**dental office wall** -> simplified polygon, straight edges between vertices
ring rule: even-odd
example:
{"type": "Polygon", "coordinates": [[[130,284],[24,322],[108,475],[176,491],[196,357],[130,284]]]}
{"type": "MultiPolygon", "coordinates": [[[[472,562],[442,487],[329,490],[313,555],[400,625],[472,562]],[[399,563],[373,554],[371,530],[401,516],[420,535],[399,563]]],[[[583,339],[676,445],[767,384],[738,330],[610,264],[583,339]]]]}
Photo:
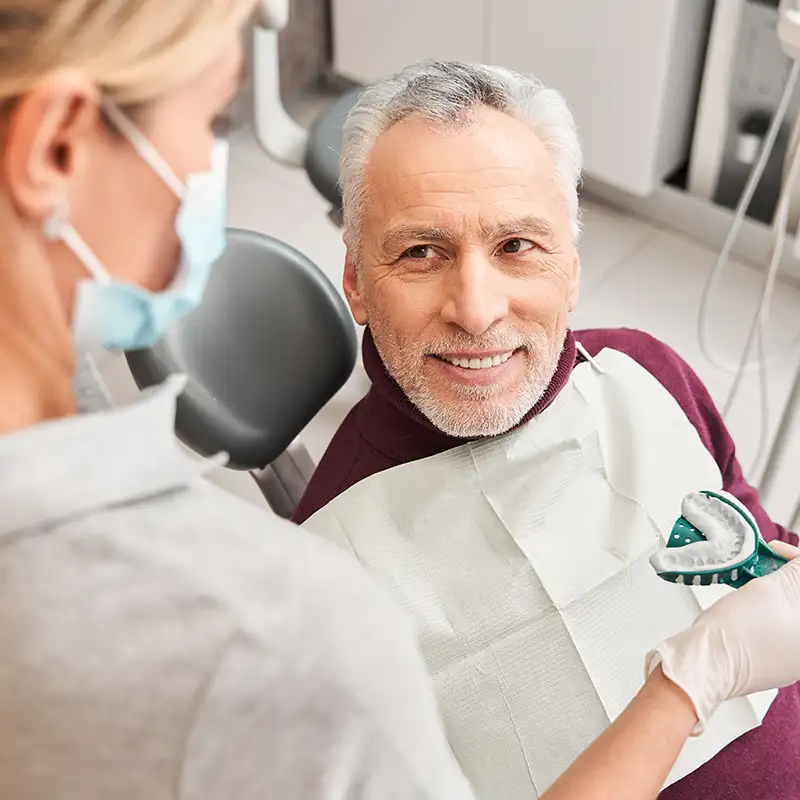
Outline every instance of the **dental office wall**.
{"type": "Polygon", "coordinates": [[[332,0],[334,43],[334,72],[360,82],[368,82],[424,57],[490,62],[532,74],[563,92],[572,107],[582,133],[588,175],[637,196],[647,196],[688,158],[695,110],[713,6],[712,0],[453,0],[405,0],[332,0]]]}
{"type": "MultiPolygon", "coordinates": [[[[279,65],[280,89],[283,100],[291,106],[293,100],[315,90],[324,76],[329,73],[332,59],[331,10],[330,0],[291,0],[289,21],[287,27],[279,34],[279,65]]],[[[254,86],[252,49],[253,41],[253,24],[244,29],[242,40],[246,61],[245,79],[228,112],[234,127],[241,127],[252,122],[253,118],[254,86]]]]}
{"type": "Polygon", "coordinates": [[[286,97],[314,84],[329,69],[331,60],[330,11],[330,0],[292,0],[289,24],[279,37],[281,92],[286,97]]]}

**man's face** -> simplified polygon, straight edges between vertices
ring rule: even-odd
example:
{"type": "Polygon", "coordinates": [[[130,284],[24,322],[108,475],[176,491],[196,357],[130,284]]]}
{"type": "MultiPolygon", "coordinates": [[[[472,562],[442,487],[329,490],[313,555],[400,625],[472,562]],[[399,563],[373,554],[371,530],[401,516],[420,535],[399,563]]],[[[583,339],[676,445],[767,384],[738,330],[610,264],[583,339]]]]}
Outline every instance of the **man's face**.
{"type": "Polygon", "coordinates": [[[551,155],[533,132],[522,123],[493,109],[481,108],[470,127],[441,131],[420,118],[407,118],[381,135],[371,153],[367,171],[368,195],[363,217],[359,264],[348,254],[343,284],[357,323],[368,324],[385,366],[404,392],[434,425],[450,435],[464,437],[495,435],[514,427],[543,394],[556,369],[566,331],[568,314],[577,299],[579,262],[572,240],[570,221],[551,155]]]}

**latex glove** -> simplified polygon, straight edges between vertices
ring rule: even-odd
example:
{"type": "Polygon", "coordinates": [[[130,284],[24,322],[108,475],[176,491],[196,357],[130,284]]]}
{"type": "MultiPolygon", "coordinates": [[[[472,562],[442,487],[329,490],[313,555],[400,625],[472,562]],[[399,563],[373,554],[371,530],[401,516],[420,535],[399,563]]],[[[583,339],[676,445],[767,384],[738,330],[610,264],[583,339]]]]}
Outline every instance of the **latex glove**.
{"type": "Polygon", "coordinates": [[[787,545],[773,547],[781,555],[795,559],[771,575],[755,580],[725,597],[700,615],[692,627],[669,639],[648,655],[646,668],[648,675],[660,664],[665,675],[683,690],[693,702],[700,722],[694,734],[702,733],[711,715],[725,701],[761,691],[788,686],[800,680],[800,550],[787,545]]]}

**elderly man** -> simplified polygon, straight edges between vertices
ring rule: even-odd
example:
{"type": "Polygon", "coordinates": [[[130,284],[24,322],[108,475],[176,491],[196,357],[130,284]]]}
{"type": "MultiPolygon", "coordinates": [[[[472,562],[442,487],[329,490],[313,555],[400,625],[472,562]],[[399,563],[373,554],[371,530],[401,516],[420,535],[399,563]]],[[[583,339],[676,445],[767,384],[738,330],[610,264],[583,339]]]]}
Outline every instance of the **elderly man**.
{"type": "MultiPolygon", "coordinates": [[[[574,122],[560,94],[504,69],[449,63],[416,65],[365,90],[347,122],[342,157],[346,259],[344,286],[354,317],[365,329],[362,357],[373,386],[335,435],[296,514],[299,521],[349,550],[414,613],[454,750],[482,798],[536,798],[626,703],[639,683],[641,654],[664,634],[677,629],[711,601],[708,588],[670,586],[656,578],[646,559],[668,534],[684,495],[698,489],[727,489],[749,507],[767,539],[796,539],[769,520],[741,472],[730,436],[700,379],[670,348],[642,332],[627,330],[570,331],[568,318],[578,299],[580,273],[578,184],[583,160],[574,122]]],[[[792,799],[800,798],[800,690],[796,685],[773,698],[744,701],[691,746],[662,797],[674,800],[792,799]]]]}

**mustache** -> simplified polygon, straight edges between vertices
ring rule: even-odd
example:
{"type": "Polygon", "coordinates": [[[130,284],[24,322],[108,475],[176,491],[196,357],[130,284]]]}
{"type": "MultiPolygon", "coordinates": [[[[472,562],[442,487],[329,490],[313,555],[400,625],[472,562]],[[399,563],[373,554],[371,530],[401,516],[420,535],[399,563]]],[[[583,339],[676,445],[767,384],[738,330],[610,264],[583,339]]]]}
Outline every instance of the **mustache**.
{"type": "Polygon", "coordinates": [[[424,352],[428,355],[437,355],[444,353],[462,351],[502,350],[509,351],[523,349],[530,351],[538,350],[547,345],[547,337],[542,334],[537,336],[527,335],[510,331],[506,333],[496,332],[489,335],[474,336],[464,333],[455,333],[433,339],[425,343],[424,352]]]}

